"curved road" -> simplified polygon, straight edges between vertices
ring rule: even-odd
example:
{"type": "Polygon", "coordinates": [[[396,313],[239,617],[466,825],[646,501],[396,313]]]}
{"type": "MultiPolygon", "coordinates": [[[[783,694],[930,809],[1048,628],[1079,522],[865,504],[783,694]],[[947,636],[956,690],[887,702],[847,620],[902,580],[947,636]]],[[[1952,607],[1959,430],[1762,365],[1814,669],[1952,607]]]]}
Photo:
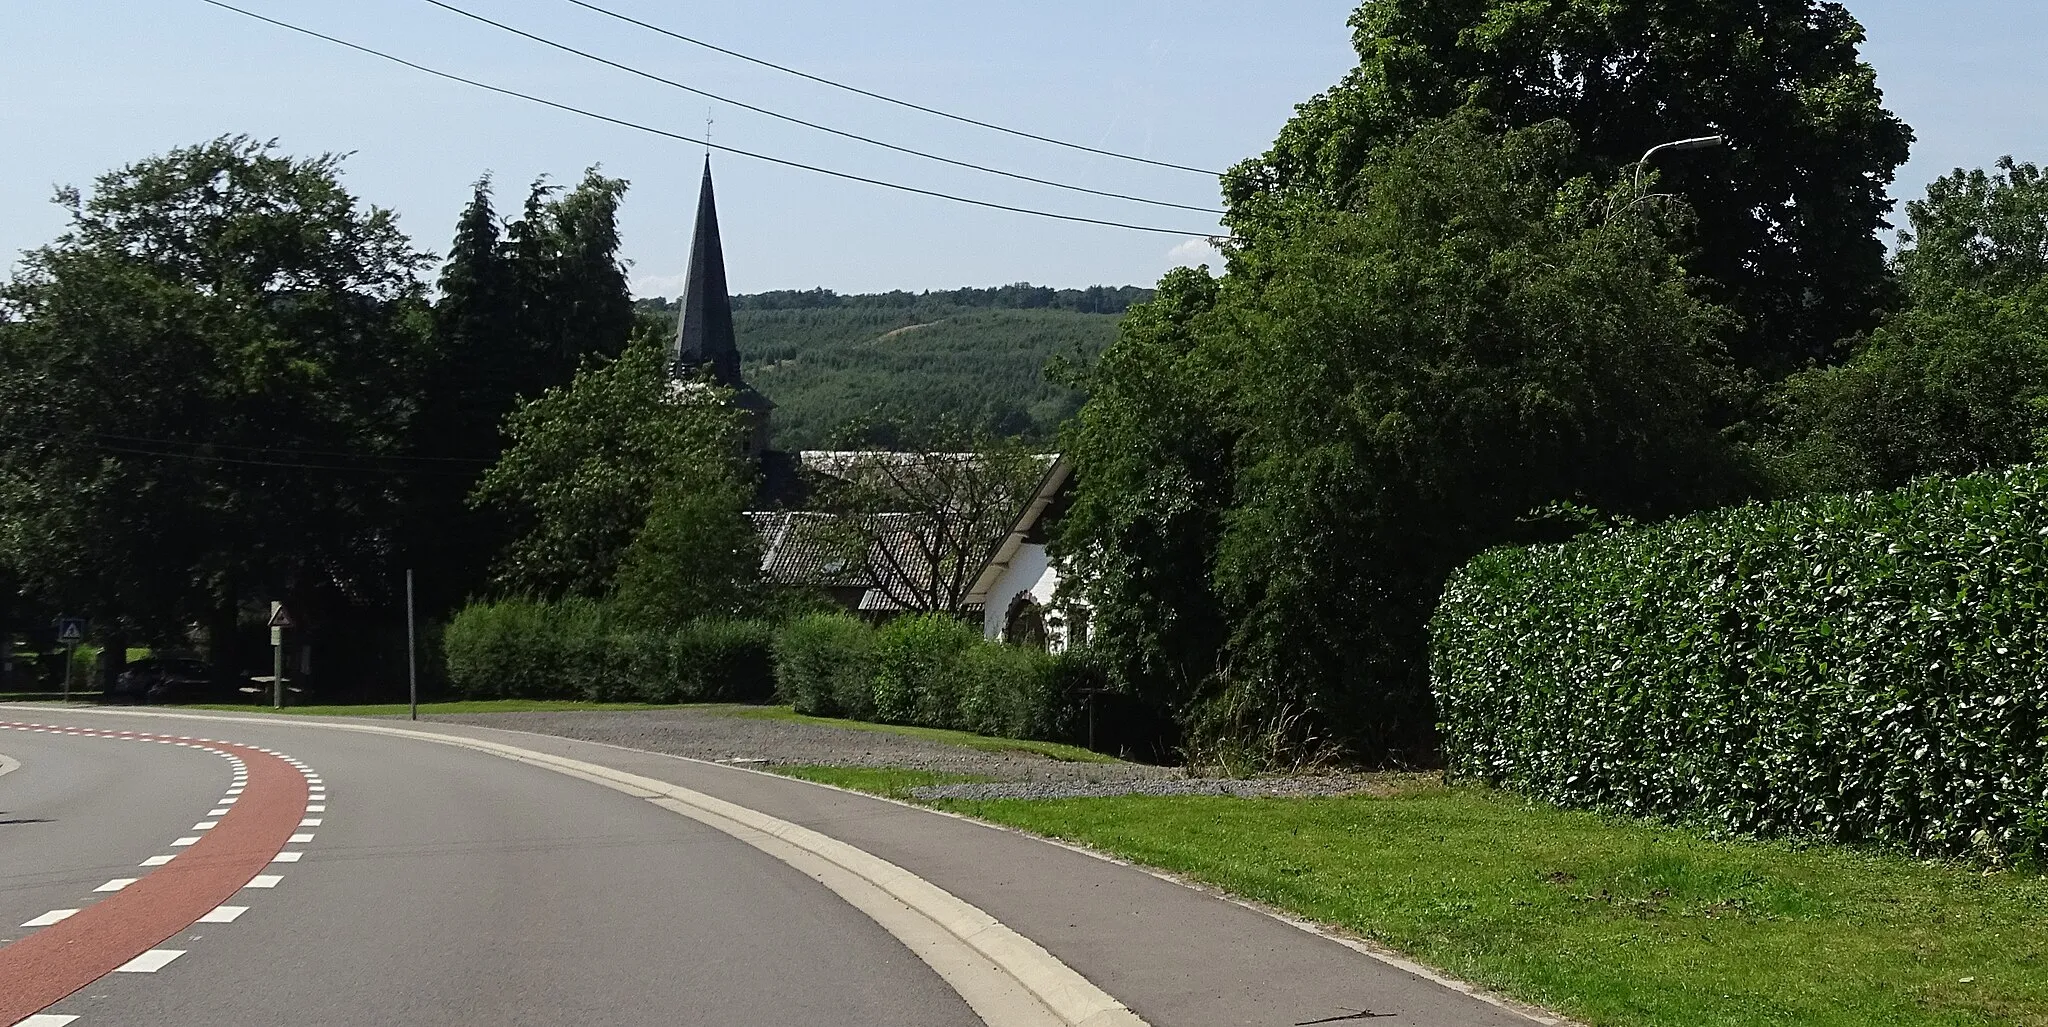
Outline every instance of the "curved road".
{"type": "Polygon", "coordinates": [[[769,775],[567,739],[448,724],[314,722],[20,706],[0,707],[0,1027],[159,1025],[810,1025],[858,1027],[1167,1027],[1372,1022],[1398,1027],[1520,1027],[1559,1020],[1501,1003],[1384,954],[1103,859],[969,821],[769,775]]]}
{"type": "MultiPolygon", "coordinates": [[[[155,972],[110,972],[41,1011],[41,1023],[202,1025],[525,1024],[830,1024],[953,1027],[981,1022],[940,978],[865,915],[818,892],[815,882],[728,836],[640,801],[553,772],[471,752],[398,739],[189,721],[136,723],[124,719],[115,729],[221,737],[273,748],[316,769],[332,791],[295,863],[256,868],[281,878],[273,888],[240,890],[233,923],[194,924],[152,948],[184,953],[155,972]]],[[[55,910],[84,909],[119,896],[93,890],[117,878],[144,878],[155,869],[138,865],[192,834],[230,784],[230,765],[206,750],[118,739],[0,730],[0,749],[22,764],[0,786],[0,939],[23,942],[52,927],[16,927],[55,910]]],[[[0,1009],[23,982],[0,975],[0,1009]]],[[[30,716],[15,719],[89,724],[77,717],[30,716]]]]}

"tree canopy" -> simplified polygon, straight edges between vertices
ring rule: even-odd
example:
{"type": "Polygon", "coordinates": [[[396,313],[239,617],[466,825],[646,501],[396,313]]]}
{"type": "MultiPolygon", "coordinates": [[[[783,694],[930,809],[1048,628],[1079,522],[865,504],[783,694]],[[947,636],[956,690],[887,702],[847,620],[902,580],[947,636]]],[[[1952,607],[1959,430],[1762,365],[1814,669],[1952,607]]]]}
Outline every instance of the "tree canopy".
{"type": "Polygon", "coordinates": [[[25,256],[21,271],[0,295],[6,317],[0,351],[0,518],[10,550],[0,556],[34,592],[161,638],[181,635],[183,624],[216,619],[243,595],[291,596],[306,605],[344,606],[385,595],[404,485],[422,470],[402,457],[430,337],[419,275],[430,258],[412,247],[390,212],[361,204],[339,184],[340,156],[291,159],[248,137],[225,137],[110,171],[90,191],[60,190],[72,224],[58,240],[25,256]]]}
{"type": "Polygon", "coordinates": [[[1374,160],[1357,202],[1336,208],[1300,200],[1240,255],[1260,272],[1210,281],[1196,271],[1171,276],[1152,305],[1136,312],[1092,379],[1092,396],[1064,443],[1075,459],[1080,491],[1062,544],[1100,610],[1097,626],[1127,685],[1199,722],[1204,698],[1238,710],[1250,702],[1275,719],[1370,752],[1413,751],[1430,730],[1422,662],[1424,624],[1445,576],[1481,548],[1545,533],[1538,510],[1566,500],[1629,516],[1688,509],[1739,493],[1741,477],[1718,435],[1735,416],[1736,382],[1718,338],[1729,317],[1696,294],[1669,242],[1686,224],[1683,210],[1583,176],[1574,133],[1557,121],[1496,135],[1475,118],[1424,125],[1374,160]]]}
{"type": "Polygon", "coordinates": [[[1373,186],[1377,155],[1421,126],[1462,110],[1480,112],[1496,127],[1509,130],[1562,120],[1580,139],[1571,170],[1611,179],[1659,143],[1712,133],[1726,136],[1728,149],[1664,160],[1654,169],[1664,190],[1682,196],[1699,214],[1687,238],[1690,270],[1714,283],[1708,295],[1743,318],[1731,350],[1741,363],[1780,376],[1829,353],[1838,340],[1871,328],[1889,300],[1884,248],[1877,235],[1892,204],[1885,192],[1908,154],[1912,131],[1883,106],[1873,71],[1859,56],[1864,30],[1841,4],[1819,0],[1641,0],[1367,0],[1350,19],[1361,63],[1342,82],[1300,106],[1269,152],[1234,169],[1226,181],[1231,227],[1243,238],[1285,229],[1285,205],[1303,195],[1342,209],[1363,202],[1373,186]]]}

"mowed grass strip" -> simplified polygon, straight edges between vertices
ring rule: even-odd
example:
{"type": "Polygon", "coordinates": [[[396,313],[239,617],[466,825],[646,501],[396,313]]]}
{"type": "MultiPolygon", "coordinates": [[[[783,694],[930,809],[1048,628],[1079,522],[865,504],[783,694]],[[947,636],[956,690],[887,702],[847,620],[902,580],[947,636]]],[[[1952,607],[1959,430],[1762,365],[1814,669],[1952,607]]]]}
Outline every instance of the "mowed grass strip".
{"type": "Polygon", "coordinates": [[[891,798],[908,798],[912,789],[950,784],[987,782],[993,779],[984,776],[890,768],[875,768],[794,765],[761,767],[766,771],[790,777],[891,798]]]}
{"type": "MultiPolygon", "coordinates": [[[[677,709],[682,707],[643,704],[540,700],[486,700],[421,703],[419,709],[422,715],[467,715],[497,713],[543,712],[619,712],[664,709],[677,709]]],[[[409,716],[410,706],[404,703],[389,704],[288,706],[278,711],[264,705],[207,704],[183,706],[178,708],[261,714],[278,714],[312,716],[350,716],[373,717],[409,716]]]]}
{"type": "Polygon", "coordinates": [[[1686,831],[1561,810],[1482,790],[1434,788],[1383,798],[1252,800],[1212,797],[965,801],[935,805],[1158,867],[1368,938],[1451,974],[1601,1027],[1814,1027],[2048,1025],[2048,878],[1977,871],[1845,850],[1710,839],[1686,831]]]}
{"type": "Polygon", "coordinates": [[[746,706],[729,704],[696,707],[707,712],[752,719],[776,720],[863,731],[886,733],[996,753],[1027,753],[1063,762],[1108,764],[1121,762],[1115,758],[1080,747],[1049,742],[991,737],[963,731],[826,718],[798,714],[790,706],[746,706]]]}

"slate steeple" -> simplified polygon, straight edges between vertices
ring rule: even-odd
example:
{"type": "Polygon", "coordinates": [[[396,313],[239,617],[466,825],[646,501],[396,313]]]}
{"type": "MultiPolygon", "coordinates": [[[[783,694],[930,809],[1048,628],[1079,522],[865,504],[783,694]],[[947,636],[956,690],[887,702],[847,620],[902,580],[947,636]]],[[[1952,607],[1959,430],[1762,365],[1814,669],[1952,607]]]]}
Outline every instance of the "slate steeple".
{"type": "Polygon", "coordinates": [[[671,348],[671,374],[680,378],[708,365],[716,382],[727,388],[749,391],[742,380],[710,165],[707,156],[702,182],[691,256],[677,337],[671,348]]]}
{"type": "Polygon", "coordinates": [[[747,384],[742,375],[718,220],[710,161],[706,156],[690,262],[676,337],[669,352],[669,374],[677,380],[688,379],[707,367],[715,384],[734,391],[734,403],[747,413],[750,424],[747,447],[749,457],[761,457],[768,445],[771,401],[747,384]]]}

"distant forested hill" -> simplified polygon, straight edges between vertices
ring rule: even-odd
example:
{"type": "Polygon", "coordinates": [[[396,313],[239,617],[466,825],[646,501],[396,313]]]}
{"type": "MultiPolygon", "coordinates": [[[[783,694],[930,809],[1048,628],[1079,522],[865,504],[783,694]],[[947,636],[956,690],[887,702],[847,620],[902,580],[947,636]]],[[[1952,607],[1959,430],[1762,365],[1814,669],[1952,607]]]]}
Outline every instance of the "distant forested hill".
{"type": "MultiPolygon", "coordinates": [[[[734,297],[736,330],[747,380],[777,404],[773,420],[776,446],[789,449],[822,447],[839,426],[879,411],[921,422],[952,413],[1009,433],[1047,439],[1084,397],[1047,381],[1043,369],[1055,355],[1093,360],[1114,338],[1121,316],[1132,304],[1150,299],[1151,291],[1134,287],[1063,290],[1016,285],[919,294],[840,295],[827,290],[775,292],[734,297]]],[[[674,317],[674,302],[654,299],[639,301],[643,311],[674,317]]]]}

